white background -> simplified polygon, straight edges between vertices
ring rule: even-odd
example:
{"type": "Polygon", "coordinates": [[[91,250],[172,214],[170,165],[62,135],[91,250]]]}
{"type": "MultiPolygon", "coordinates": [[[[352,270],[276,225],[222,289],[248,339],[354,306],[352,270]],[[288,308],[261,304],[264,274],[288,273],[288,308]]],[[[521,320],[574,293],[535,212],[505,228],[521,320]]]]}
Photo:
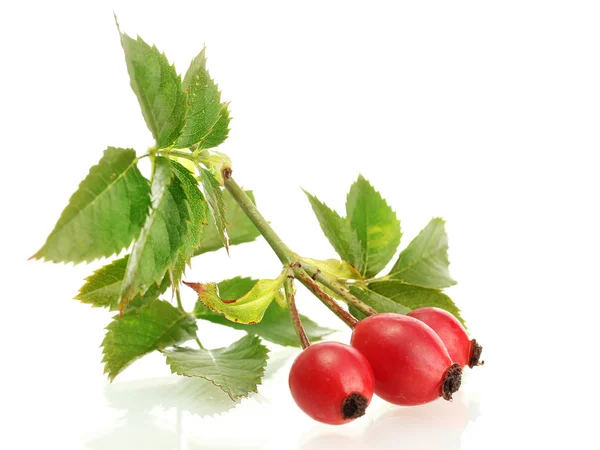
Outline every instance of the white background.
{"type": "MultiPolygon", "coordinates": [[[[124,2],[4,2],[0,8],[1,87],[1,271],[0,448],[123,449],[478,449],[550,447],[597,448],[598,385],[599,169],[596,159],[600,142],[600,16],[597,2],[519,1],[390,2],[161,2],[136,5],[124,2]],[[424,407],[400,408],[375,400],[365,417],[342,428],[313,423],[294,406],[287,387],[287,372],[296,351],[273,346],[271,369],[258,393],[227,412],[233,405],[208,383],[185,384],[171,375],[158,354],[139,360],[110,386],[102,374],[100,342],[111,314],[71,301],[84,277],[103,262],[75,267],[25,261],[42,245],[71,194],[108,145],[145,149],[153,144],[131,90],[111,10],[115,9],[124,31],[158,45],[181,72],[206,43],[210,69],[232,106],[232,132],[222,149],[232,157],[237,181],[254,190],[260,208],[286,242],[301,254],[321,258],[336,256],[320,230],[300,185],[341,211],[348,187],[360,172],[378,188],[403,220],[403,246],[435,215],[447,219],[452,274],[459,284],[448,291],[464,313],[473,335],[484,345],[485,366],[469,372],[454,403],[438,401],[424,407]],[[197,402],[194,395],[213,398],[197,402]]],[[[254,243],[198,258],[188,278],[195,281],[219,280],[236,275],[274,277],[280,266],[263,239],[254,243]]],[[[322,324],[344,329],[317,301],[302,290],[299,308],[322,324]]],[[[201,339],[218,347],[232,341],[240,333],[201,323],[201,339]]],[[[194,293],[184,292],[186,306],[194,302],[194,293]]],[[[348,331],[334,337],[348,342],[348,331]]]]}

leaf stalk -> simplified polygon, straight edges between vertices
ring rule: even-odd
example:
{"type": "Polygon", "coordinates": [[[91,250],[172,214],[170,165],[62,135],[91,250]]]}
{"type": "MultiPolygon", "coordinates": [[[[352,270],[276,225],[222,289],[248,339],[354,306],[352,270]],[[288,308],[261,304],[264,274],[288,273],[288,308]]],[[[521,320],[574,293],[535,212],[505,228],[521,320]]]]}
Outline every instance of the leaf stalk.
{"type": "Polygon", "coordinates": [[[360,311],[368,316],[377,314],[377,311],[363,302],[355,296],[351,294],[349,290],[341,284],[324,275],[318,268],[301,261],[302,268],[315,280],[328,288],[349,304],[355,307],[360,311]]]}
{"type": "Polygon", "coordinates": [[[315,282],[312,278],[299,264],[295,264],[293,268],[296,278],[321,301],[326,306],[348,326],[353,329],[359,321],[345,310],[315,282]]]}
{"type": "Polygon", "coordinates": [[[328,294],[323,289],[319,284],[324,285],[348,303],[367,315],[372,315],[378,313],[374,309],[367,305],[350,293],[348,289],[336,281],[332,280],[315,267],[305,262],[285,244],[258,210],[255,205],[233,178],[231,168],[225,168],[222,172],[222,177],[224,181],[224,186],[229,192],[245,214],[250,219],[284,265],[288,265],[293,270],[295,277],[345,323],[353,329],[358,321],[346,311],[328,294]]]}
{"type": "Polygon", "coordinates": [[[311,344],[304,329],[300,318],[298,312],[295,301],[295,297],[294,276],[290,273],[288,273],[284,281],[284,288],[286,299],[290,313],[291,319],[294,326],[300,342],[303,349],[307,348],[311,344]]]}
{"type": "Polygon", "coordinates": [[[185,312],[184,308],[183,307],[179,287],[178,285],[175,289],[175,293],[178,307],[181,311],[185,312]]]}

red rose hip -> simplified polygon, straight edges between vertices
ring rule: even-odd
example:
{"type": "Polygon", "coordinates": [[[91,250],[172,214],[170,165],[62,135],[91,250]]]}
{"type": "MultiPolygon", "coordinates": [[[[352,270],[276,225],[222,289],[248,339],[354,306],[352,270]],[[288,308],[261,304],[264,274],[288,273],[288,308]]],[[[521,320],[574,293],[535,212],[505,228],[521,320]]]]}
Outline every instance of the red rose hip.
{"type": "Polygon", "coordinates": [[[316,420],[328,424],[337,425],[349,422],[363,415],[373,396],[374,384],[373,372],[366,358],[357,350],[350,346],[336,342],[321,342],[309,346],[297,357],[292,366],[289,377],[289,384],[292,395],[296,403],[307,415],[316,420]]]}
{"type": "Polygon", "coordinates": [[[374,315],[360,321],[353,331],[351,344],[365,356],[371,365],[375,379],[375,393],[388,402],[399,405],[416,405],[430,402],[442,396],[447,400],[452,399],[452,394],[460,388],[462,370],[458,363],[453,363],[442,341],[432,329],[419,320],[403,315],[386,313],[374,315]]]}
{"type": "Polygon", "coordinates": [[[467,366],[472,367],[483,364],[480,359],[482,348],[475,339],[471,340],[463,326],[454,315],[444,310],[433,307],[425,307],[411,311],[408,315],[421,321],[433,329],[443,342],[449,354],[453,361],[459,363],[462,367],[467,366]]]}

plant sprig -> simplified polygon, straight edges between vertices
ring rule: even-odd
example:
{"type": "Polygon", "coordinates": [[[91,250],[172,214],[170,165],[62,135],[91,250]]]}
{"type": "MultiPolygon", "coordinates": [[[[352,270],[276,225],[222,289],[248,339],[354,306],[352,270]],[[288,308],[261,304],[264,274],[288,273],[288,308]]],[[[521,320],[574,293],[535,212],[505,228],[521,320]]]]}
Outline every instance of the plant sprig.
{"type": "Polygon", "coordinates": [[[292,251],[279,237],[257,209],[252,191],[245,191],[234,181],[230,157],[214,149],[228,138],[230,118],[228,103],[221,100],[221,93],[206,67],[205,48],[196,56],[182,78],[164,54],[138,37],[134,39],[119,31],[130,82],[155,143],[138,157],[135,150],[109,146],[73,195],[46,241],[33,258],[59,263],[82,263],[109,256],[115,259],[89,276],[75,298],[89,305],[120,311],[109,324],[103,344],[105,371],[111,380],[137,359],[157,350],[163,353],[174,374],[211,380],[234,400],[258,389],[269,353],[262,340],[285,346],[308,346],[334,332],[297,313],[295,280],[301,283],[351,328],[363,317],[380,312],[406,313],[421,306],[436,306],[448,310],[462,321],[458,308],[442,290],[454,284],[448,270],[448,244],[443,219],[434,219],[401,251],[389,273],[380,275],[396,254],[402,235],[397,215],[367,180],[360,176],[349,190],[344,217],[325,205],[314,195],[305,193],[326,236],[341,260],[317,260],[303,257],[292,251]],[[282,271],[271,279],[257,280],[240,276],[217,283],[182,281],[193,257],[253,240],[262,235],[282,263],[282,271]],[[245,331],[247,335],[224,349],[206,350],[196,333],[203,320],[245,331]],[[180,288],[183,283],[198,292],[198,300],[193,311],[184,311],[180,299],[180,288]],[[146,180],[136,165],[141,158],[150,158],[152,166],[151,178],[146,180]],[[175,292],[176,304],[160,298],[167,292],[175,292]],[[182,345],[194,341],[197,348],[182,345]]]}

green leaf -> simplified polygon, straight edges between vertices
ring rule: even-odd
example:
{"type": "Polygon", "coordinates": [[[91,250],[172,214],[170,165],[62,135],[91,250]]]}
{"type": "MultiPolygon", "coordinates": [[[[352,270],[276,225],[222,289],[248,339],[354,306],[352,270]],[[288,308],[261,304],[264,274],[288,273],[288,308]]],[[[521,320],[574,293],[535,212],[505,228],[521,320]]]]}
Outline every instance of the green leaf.
{"type": "MultiPolygon", "coordinates": [[[[224,191],[224,206],[227,226],[227,230],[229,241],[229,245],[236,245],[253,241],[261,234],[227,191],[224,191]]],[[[196,255],[217,250],[224,246],[216,227],[213,221],[210,221],[205,228],[200,244],[195,253],[196,255]]],[[[255,203],[254,197],[252,191],[245,191],[248,196],[255,203]]]]}
{"type": "Polygon", "coordinates": [[[224,314],[228,320],[245,324],[253,324],[261,321],[267,308],[280,292],[285,275],[285,271],[276,279],[263,279],[256,282],[248,292],[237,298],[233,299],[225,299],[221,298],[217,283],[208,283],[204,284],[183,282],[198,293],[198,299],[210,309],[218,313],[224,314]]]}
{"type": "MultiPolygon", "coordinates": [[[[233,322],[227,319],[222,315],[209,309],[199,299],[194,309],[194,314],[197,318],[244,331],[250,334],[256,334],[269,341],[284,346],[292,346],[299,347],[300,344],[290,317],[289,310],[282,308],[273,302],[268,306],[262,319],[259,323],[250,325],[233,322]]],[[[219,293],[223,299],[235,299],[241,297],[250,291],[258,280],[237,277],[232,279],[221,281],[218,285],[219,293]]],[[[311,342],[315,342],[336,331],[318,325],[307,317],[300,315],[303,326],[311,342]]]]}
{"type": "Polygon", "coordinates": [[[401,235],[400,224],[395,213],[381,196],[361,174],[352,186],[347,197],[346,205],[347,217],[352,227],[355,231],[361,246],[362,263],[359,267],[362,267],[361,273],[367,278],[377,275],[393,257],[400,242],[401,235]]]}
{"type": "MultiPolygon", "coordinates": [[[[210,310],[202,302],[198,302],[194,310],[194,313],[198,319],[206,320],[211,322],[260,336],[266,340],[282,346],[301,347],[293,325],[290,318],[289,310],[280,307],[274,302],[268,306],[261,321],[255,324],[242,324],[228,320],[223,315],[210,310]]],[[[336,331],[319,325],[304,315],[300,315],[303,326],[311,342],[316,342],[336,331]]]]}
{"type": "Polygon", "coordinates": [[[362,273],[363,271],[363,259],[361,255],[361,248],[355,232],[352,228],[349,221],[344,218],[340,217],[338,213],[328,207],[314,196],[304,190],[310,202],[313,210],[318,220],[325,235],[331,244],[342,259],[353,265],[362,273]]]}
{"type": "MultiPolygon", "coordinates": [[[[396,302],[389,298],[368,289],[360,289],[354,286],[349,287],[351,293],[364,303],[373,308],[380,313],[388,313],[407,314],[410,310],[410,309],[401,304],[396,302]]],[[[350,313],[359,319],[363,319],[367,316],[353,306],[349,306],[350,313]]]]}
{"type": "Polygon", "coordinates": [[[139,37],[135,40],[125,34],[121,34],[121,43],[125,53],[125,57],[131,86],[138,99],[145,121],[155,140],[158,148],[167,148],[176,141],[180,135],[185,122],[187,106],[186,94],[182,89],[180,76],[176,72],[174,66],[170,65],[164,53],[160,53],[155,46],[150,46],[139,37]]]}
{"type": "Polygon", "coordinates": [[[432,288],[442,289],[457,284],[449,275],[448,245],[448,241],[443,218],[434,218],[400,254],[388,277],[405,281],[407,283],[432,288]]]}
{"type": "MultiPolygon", "coordinates": [[[[79,293],[74,297],[83,303],[92,305],[94,307],[105,307],[112,311],[117,309],[129,255],[116,260],[95,271],[93,274],[86,278],[86,283],[81,287],[79,293]]],[[[167,289],[170,284],[170,278],[167,274],[159,285],[153,284],[143,296],[137,294],[127,307],[136,309],[149,303],[158,298],[167,289]]]]}
{"type": "Polygon", "coordinates": [[[133,247],[128,263],[122,290],[122,296],[120,306],[124,305],[138,293],[143,294],[154,284],[161,282],[168,268],[175,262],[189,228],[188,225],[191,218],[191,213],[185,191],[179,178],[175,175],[172,163],[165,157],[156,157],[154,163],[154,171],[152,183],[152,209],[140,234],[133,247]]]}
{"type": "Polygon", "coordinates": [[[146,307],[137,312],[124,313],[122,317],[115,316],[107,328],[107,332],[102,344],[105,366],[105,370],[111,381],[130,364],[139,358],[155,350],[160,350],[195,338],[197,329],[196,321],[194,317],[174,307],[166,301],[156,300],[146,307]]]}
{"type": "Polygon", "coordinates": [[[230,129],[229,131],[230,116],[228,108],[229,103],[222,103],[219,114],[219,118],[210,132],[200,144],[200,147],[206,149],[215,147],[219,145],[227,139],[230,129]]]}
{"type": "Polygon", "coordinates": [[[412,310],[425,306],[436,307],[443,309],[453,314],[464,326],[464,321],[461,316],[458,308],[450,298],[439,290],[431,289],[407,284],[399,280],[388,280],[384,281],[376,281],[369,283],[368,288],[412,310]]]}
{"type": "Polygon", "coordinates": [[[181,183],[190,207],[191,215],[191,219],[188,232],[184,239],[183,245],[179,251],[178,259],[171,269],[173,286],[177,286],[186,267],[194,253],[199,246],[202,240],[203,231],[207,220],[208,205],[198,186],[198,182],[192,173],[187,169],[177,162],[171,161],[172,166],[175,174],[181,183]]]}
{"type": "Polygon", "coordinates": [[[224,196],[218,181],[212,173],[204,168],[200,168],[200,173],[202,185],[207,199],[220,242],[228,249],[228,243],[226,235],[227,221],[226,223],[224,196]]]}
{"type": "Polygon", "coordinates": [[[354,266],[347,262],[334,259],[320,260],[307,258],[303,258],[303,261],[317,268],[329,278],[336,280],[342,279],[357,280],[362,280],[362,276],[354,266]]]}
{"type": "Polygon", "coordinates": [[[247,335],[228,347],[211,350],[202,349],[178,348],[162,351],[166,356],[166,360],[173,373],[189,377],[197,377],[205,379],[219,387],[230,396],[232,400],[247,396],[251,392],[257,392],[257,387],[261,382],[268,357],[268,350],[256,336],[247,335]]]}
{"type": "MultiPolygon", "coordinates": [[[[226,300],[233,300],[241,297],[247,294],[256,284],[258,280],[247,277],[235,277],[235,278],[224,280],[218,283],[219,292],[221,297],[226,300]]],[[[203,306],[201,301],[195,305],[198,306],[203,306]]]]}
{"type": "MultiPolygon", "coordinates": [[[[173,153],[168,153],[168,156],[171,161],[175,161],[181,165],[194,175],[196,172],[196,167],[197,167],[195,162],[187,158],[179,156],[174,156],[173,153]]],[[[188,150],[187,152],[183,151],[184,155],[186,153],[191,156],[192,152],[188,150]]]]}
{"type": "Polygon", "coordinates": [[[183,81],[183,89],[188,92],[188,100],[189,106],[186,117],[186,122],[183,131],[176,144],[176,148],[188,148],[198,143],[201,143],[211,134],[220,118],[222,106],[220,102],[220,93],[216,84],[210,76],[206,66],[205,48],[200,53],[191,63],[187,71],[183,81]]]}
{"type": "MultiPolygon", "coordinates": [[[[316,260],[308,258],[302,258],[303,261],[317,268],[326,276],[334,281],[349,280],[356,280],[356,285],[363,288],[364,284],[362,276],[358,270],[348,262],[334,259],[320,260],[316,260]]],[[[320,283],[321,288],[331,297],[341,301],[346,302],[344,298],[327,287],[321,284],[320,283]]]]}
{"type": "Polygon", "coordinates": [[[78,189],[73,195],[43,247],[32,258],[58,262],[88,262],[101,257],[107,257],[119,252],[130,244],[142,227],[150,205],[150,190],[148,182],[137,169],[137,161],[134,150],[108,147],[97,165],[93,166],[87,176],[80,184],[78,189]]]}

